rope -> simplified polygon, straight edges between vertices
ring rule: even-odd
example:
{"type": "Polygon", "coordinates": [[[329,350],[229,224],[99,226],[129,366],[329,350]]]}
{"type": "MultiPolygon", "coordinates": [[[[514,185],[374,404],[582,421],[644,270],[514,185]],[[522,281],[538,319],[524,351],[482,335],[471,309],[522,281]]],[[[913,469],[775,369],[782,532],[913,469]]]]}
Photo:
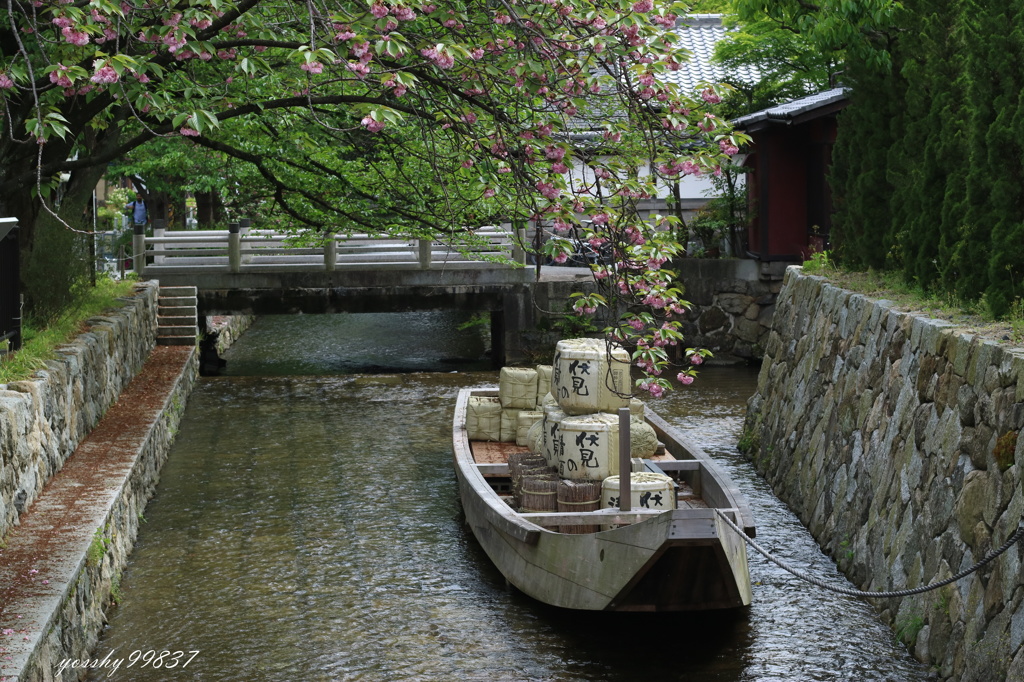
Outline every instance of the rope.
{"type": "Polygon", "coordinates": [[[852,597],[863,598],[896,598],[914,595],[937,589],[954,582],[980,569],[995,559],[1024,537],[1024,517],[1019,523],[1017,531],[1000,547],[988,554],[975,564],[951,577],[938,582],[916,588],[896,591],[873,592],[851,589],[832,584],[802,572],[774,557],[751,538],[727,516],[720,510],[715,507],[714,511],[755,550],[770,561],[798,578],[827,590],[852,597]]]}

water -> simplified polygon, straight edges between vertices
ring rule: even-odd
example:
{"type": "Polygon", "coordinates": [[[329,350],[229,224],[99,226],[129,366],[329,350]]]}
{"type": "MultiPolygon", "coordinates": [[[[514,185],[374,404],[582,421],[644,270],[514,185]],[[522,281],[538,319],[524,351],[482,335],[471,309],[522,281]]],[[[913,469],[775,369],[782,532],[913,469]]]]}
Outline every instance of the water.
{"type": "MultiPolygon", "coordinates": [[[[230,376],[203,379],[191,400],[121,585],[121,598],[95,654],[140,658],[149,650],[199,651],[185,668],[185,653],[174,670],[125,663],[111,679],[98,671],[87,679],[232,681],[237,680],[534,680],[634,682],[641,680],[733,681],[802,680],[920,680],[929,679],[864,603],[810,588],[750,551],[754,604],[746,611],[713,615],[580,614],[548,608],[508,588],[464,526],[451,464],[450,421],[458,388],[497,383],[494,371],[449,371],[486,364],[477,329],[458,331],[459,316],[448,312],[408,315],[357,315],[264,319],[228,353],[230,376]],[[401,374],[344,374],[346,367],[386,366],[401,374]]],[[[757,375],[748,369],[707,369],[698,382],[656,403],[660,413],[723,460],[731,475],[750,495],[761,542],[792,562],[822,575],[838,575],[793,515],[775,498],[735,449],[746,397],[753,391],[757,375]]]]}

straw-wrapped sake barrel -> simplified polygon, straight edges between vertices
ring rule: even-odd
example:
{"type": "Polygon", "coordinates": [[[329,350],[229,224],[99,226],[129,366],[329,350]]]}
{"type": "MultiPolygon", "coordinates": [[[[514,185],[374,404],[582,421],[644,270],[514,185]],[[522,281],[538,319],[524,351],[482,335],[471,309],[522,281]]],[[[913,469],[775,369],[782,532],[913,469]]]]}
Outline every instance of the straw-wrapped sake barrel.
{"type": "Polygon", "coordinates": [[[619,468],[619,419],[617,415],[604,413],[562,417],[558,424],[558,440],[556,447],[558,458],[558,473],[563,478],[574,480],[589,480],[602,481],[619,468]]]}
{"type": "Polygon", "coordinates": [[[540,411],[530,410],[519,411],[517,416],[516,433],[515,441],[519,446],[528,447],[533,447],[533,442],[529,436],[530,431],[537,423],[542,422],[544,414],[540,411]]]}
{"type": "Polygon", "coordinates": [[[599,412],[616,412],[619,408],[629,406],[630,378],[630,357],[628,352],[621,348],[610,348],[603,340],[583,338],[564,340],[557,343],[551,379],[551,390],[562,410],[571,415],[589,414],[599,412]]]}
{"type": "Polygon", "coordinates": [[[544,415],[542,437],[542,449],[540,453],[546,458],[549,465],[557,468],[559,463],[559,453],[562,447],[563,439],[559,430],[559,424],[566,415],[556,404],[550,404],[543,407],[544,415]]]}
{"type": "MultiPolygon", "coordinates": [[[[671,510],[676,508],[675,499],[675,483],[670,477],[664,474],[645,471],[643,472],[632,472],[630,477],[631,509],[671,510]]],[[[616,475],[604,479],[602,486],[602,507],[609,508],[619,508],[620,477],[616,475]]]]}

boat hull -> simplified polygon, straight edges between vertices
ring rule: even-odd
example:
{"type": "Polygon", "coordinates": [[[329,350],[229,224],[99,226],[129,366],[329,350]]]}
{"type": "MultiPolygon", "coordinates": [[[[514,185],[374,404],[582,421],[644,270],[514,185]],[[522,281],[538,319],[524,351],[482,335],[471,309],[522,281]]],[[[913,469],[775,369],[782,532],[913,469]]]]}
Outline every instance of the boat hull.
{"type": "MultiPolygon", "coordinates": [[[[678,509],[651,515],[635,523],[588,534],[564,534],[534,523],[515,512],[497,495],[474,462],[465,433],[464,406],[469,394],[461,396],[455,422],[455,457],[462,504],[469,527],[489,558],[512,585],[537,600],[566,609],[628,611],[680,611],[737,608],[750,604],[751,595],[745,543],[712,509],[678,509]]],[[[728,512],[740,526],[749,525],[742,510],[731,506],[728,512]]],[[[615,521],[613,514],[605,523],[615,521]]]]}

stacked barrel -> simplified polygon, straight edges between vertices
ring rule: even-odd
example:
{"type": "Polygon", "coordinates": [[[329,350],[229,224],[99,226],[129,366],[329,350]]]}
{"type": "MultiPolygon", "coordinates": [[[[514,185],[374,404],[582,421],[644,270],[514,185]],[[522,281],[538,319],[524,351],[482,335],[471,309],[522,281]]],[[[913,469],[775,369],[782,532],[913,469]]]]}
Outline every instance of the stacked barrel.
{"type": "MultiPolygon", "coordinates": [[[[504,368],[501,374],[498,403],[502,412],[498,424],[498,440],[512,440],[531,449],[531,454],[508,459],[514,488],[521,491],[515,501],[521,511],[547,511],[574,512],[593,511],[605,506],[619,507],[617,492],[619,463],[619,408],[627,407],[631,410],[630,457],[652,457],[658,446],[656,433],[643,419],[643,403],[630,397],[630,356],[624,349],[608,346],[603,340],[583,338],[559,341],[552,365],[531,369],[504,368]],[[536,403],[526,407],[533,386],[536,403]],[[537,469],[542,460],[546,464],[542,471],[537,469]]],[[[665,475],[662,480],[645,473],[632,495],[634,507],[668,509],[674,508],[674,483],[665,475]]],[[[561,532],[581,533],[597,531],[597,526],[562,526],[561,532]]]]}

